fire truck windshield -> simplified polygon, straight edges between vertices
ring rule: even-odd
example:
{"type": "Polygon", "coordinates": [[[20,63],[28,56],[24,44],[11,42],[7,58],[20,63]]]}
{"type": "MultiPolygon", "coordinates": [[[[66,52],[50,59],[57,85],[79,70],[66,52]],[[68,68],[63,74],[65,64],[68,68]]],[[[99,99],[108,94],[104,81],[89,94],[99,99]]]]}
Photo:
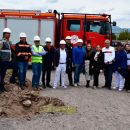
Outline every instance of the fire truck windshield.
{"type": "Polygon", "coordinates": [[[88,32],[94,32],[104,35],[110,34],[111,31],[110,30],[111,28],[109,27],[111,27],[109,22],[95,21],[87,21],[87,24],[85,26],[85,31],[88,32]]]}

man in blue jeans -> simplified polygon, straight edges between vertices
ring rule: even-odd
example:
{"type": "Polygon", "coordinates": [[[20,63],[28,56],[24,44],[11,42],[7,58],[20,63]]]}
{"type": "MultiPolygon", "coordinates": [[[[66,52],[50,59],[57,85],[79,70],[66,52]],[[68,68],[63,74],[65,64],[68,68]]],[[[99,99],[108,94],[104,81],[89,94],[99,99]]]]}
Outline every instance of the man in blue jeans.
{"type": "Polygon", "coordinates": [[[21,89],[23,90],[25,86],[25,82],[27,69],[28,67],[28,63],[31,57],[31,49],[29,44],[27,43],[26,38],[27,38],[26,34],[22,32],[21,34],[20,32],[20,42],[19,42],[15,45],[16,53],[16,59],[18,63],[18,67],[19,79],[19,84],[21,89]]]}
{"type": "Polygon", "coordinates": [[[43,47],[41,46],[40,45],[40,37],[39,36],[35,36],[34,39],[34,46],[33,44],[31,48],[32,54],[32,68],[33,72],[32,83],[32,87],[35,91],[35,89],[39,89],[39,85],[42,69],[42,56],[46,54],[46,53],[43,47]]]}
{"type": "Polygon", "coordinates": [[[83,40],[81,39],[80,38],[77,42],[77,46],[73,48],[72,55],[72,61],[75,68],[74,75],[74,86],[77,87],[75,86],[80,86],[79,81],[80,83],[79,78],[80,80],[80,74],[83,68],[84,61],[85,55],[85,50],[82,46],[83,44],[83,40]]]}

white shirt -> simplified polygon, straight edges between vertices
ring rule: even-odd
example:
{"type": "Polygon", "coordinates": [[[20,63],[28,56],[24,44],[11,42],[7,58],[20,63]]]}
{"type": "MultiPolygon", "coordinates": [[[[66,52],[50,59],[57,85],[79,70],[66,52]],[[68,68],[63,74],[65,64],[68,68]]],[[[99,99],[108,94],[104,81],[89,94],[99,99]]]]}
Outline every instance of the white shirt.
{"type": "Polygon", "coordinates": [[[114,47],[109,46],[111,47],[107,48],[105,47],[101,49],[103,50],[102,51],[104,54],[104,63],[108,63],[106,62],[112,63],[112,62],[115,58],[115,51],[114,47]]]}
{"type": "Polygon", "coordinates": [[[127,56],[127,64],[129,67],[130,63],[130,53],[128,53],[127,56]]]}
{"type": "Polygon", "coordinates": [[[66,53],[65,48],[64,50],[60,49],[60,59],[59,63],[66,63],[67,54],[66,53]]]}

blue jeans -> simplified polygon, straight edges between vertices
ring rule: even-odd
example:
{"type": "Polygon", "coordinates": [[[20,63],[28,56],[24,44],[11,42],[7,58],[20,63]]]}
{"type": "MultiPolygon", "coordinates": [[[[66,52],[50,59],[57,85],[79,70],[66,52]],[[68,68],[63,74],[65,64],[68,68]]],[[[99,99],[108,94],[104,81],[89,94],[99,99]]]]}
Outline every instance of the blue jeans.
{"type": "Polygon", "coordinates": [[[81,71],[82,73],[83,65],[75,65],[74,78],[74,83],[79,83],[80,75],[81,71]]]}
{"type": "Polygon", "coordinates": [[[18,62],[19,76],[19,81],[20,87],[23,87],[25,84],[26,74],[28,66],[28,62],[18,62]]]}
{"type": "Polygon", "coordinates": [[[39,85],[40,78],[41,76],[42,68],[42,64],[40,63],[32,63],[33,76],[32,79],[32,87],[38,87],[39,85]]]}

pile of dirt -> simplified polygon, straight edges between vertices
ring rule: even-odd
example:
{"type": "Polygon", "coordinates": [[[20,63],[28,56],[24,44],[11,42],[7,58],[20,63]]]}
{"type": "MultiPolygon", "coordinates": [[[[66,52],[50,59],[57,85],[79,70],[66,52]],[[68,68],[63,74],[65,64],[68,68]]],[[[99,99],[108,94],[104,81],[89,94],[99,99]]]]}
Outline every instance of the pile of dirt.
{"type": "MultiPolygon", "coordinates": [[[[40,114],[41,112],[41,107],[46,106],[50,104],[52,104],[54,106],[65,106],[65,105],[62,101],[57,98],[49,97],[43,97],[39,96],[39,92],[37,91],[31,91],[27,90],[27,89],[22,91],[16,88],[18,87],[14,85],[14,87],[11,91],[1,94],[0,95],[0,116],[3,117],[25,117],[29,118],[37,114],[40,114]]],[[[12,84],[11,87],[13,86],[12,84]]]]}
{"type": "Polygon", "coordinates": [[[74,110],[75,112],[75,108],[73,111],[73,108],[66,105],[60,99],[52,97],[44,97],[40,96],[40,92],[38,91],[33,91],[31,87],[31,82],[28,80],[26,81],[25,90],[21,90],[18,85],[18,79],[16,80],[16,84],[10,84],[8,80],[10,76],[10,71],[6,74],[5,83],[5,87],[8,92],[7,92],[0,94],[0,117],[5,117],[10,118],[8,117],[15,118],[13,117],[20,118],[27,118],[29,121],[31,118],[31,117],[37,114],[44,113],[42,112],[50,113],[61,112],[65,113],[66,110],[66,113],[73,113],[74,110]]]}

